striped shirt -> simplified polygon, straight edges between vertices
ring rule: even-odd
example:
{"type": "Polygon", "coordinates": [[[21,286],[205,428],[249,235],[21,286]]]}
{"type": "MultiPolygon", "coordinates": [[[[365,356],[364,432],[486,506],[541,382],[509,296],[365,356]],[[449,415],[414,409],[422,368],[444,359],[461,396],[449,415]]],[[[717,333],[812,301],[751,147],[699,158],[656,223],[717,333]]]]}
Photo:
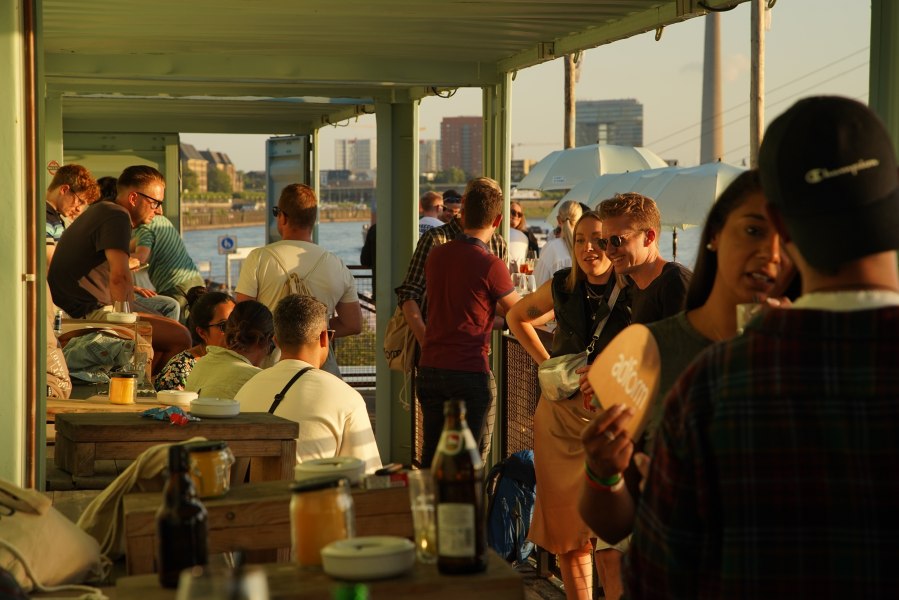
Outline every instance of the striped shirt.
{"type": "Polygon", "coordinates": [[[148,275],[156,291],[160,293],[173,292],[177,290],[185,292],[181,287],[192,282],[202,281],[202,277],[186,249],[180,234],[166,217],[156,216],[152,221],[137,228],[134,234],[136,245],[150,248],[150,253],[148,275]]]}
{"type": "Polygon", "coordinates": [[[646,489],[640,504],[624,575],[630,598],[859,598],[894,597],[899,587],[899,519],[895,518],[899,502],[899,367],[899,307],[846,311],[802,309],[773,310],[750,324],[742,337],[710,347],[688,368],[667,398],[646,489]]]}

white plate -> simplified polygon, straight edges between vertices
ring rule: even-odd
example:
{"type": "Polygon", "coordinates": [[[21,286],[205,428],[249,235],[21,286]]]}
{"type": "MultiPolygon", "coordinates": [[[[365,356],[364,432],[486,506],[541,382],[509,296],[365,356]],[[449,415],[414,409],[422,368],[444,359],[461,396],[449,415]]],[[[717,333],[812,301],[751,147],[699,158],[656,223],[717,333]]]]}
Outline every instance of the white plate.
{"type": "Polygon", "coordinates": [[[364,473],[365,463],[360,459],[353,457],[335,457],[329,458],[307,460],[295,466],[294,471],[294,477],[297,481],[325,475],[340,475],[349,479],[350,485],[358,485],[364,473]]]}
{"type": "Polygon", "coordinates": [[[200,417],[215,418],[233,417],[240,413],[240,406],[238,401],[231,399],[209,398],[198,398],[190,402],[190,414],[200,417]]]}
{"type": "Polygon", "coordinates": [[[321,550],[324,571],[330,576],[350,580],[366,580],[398,576],[412,569],[415,561],[415,546],[409,539],[391,536],[365,536],[331,542],[321,550]]]}
{"type": "Polygon", "coordinates": [[[119,323],[126,323],[128,324],[135,323],[137,319],[137,313],[124,313],[110,312],[105,315],[108,322],[119,323]]]}
{"type": "Polygon", "coordinates": [[[164,390],[156,393],[156,401],[160,403],[178,406],[182,408],[189,409],[192,401],[198,398],[198,393],[181,390],[164,390]]]}

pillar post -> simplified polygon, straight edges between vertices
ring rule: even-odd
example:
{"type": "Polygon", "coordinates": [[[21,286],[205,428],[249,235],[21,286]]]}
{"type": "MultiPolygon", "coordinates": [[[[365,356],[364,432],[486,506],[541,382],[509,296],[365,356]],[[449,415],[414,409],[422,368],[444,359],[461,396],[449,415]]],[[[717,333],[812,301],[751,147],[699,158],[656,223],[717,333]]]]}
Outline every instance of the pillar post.
{"type": "Polygon", "coordinates": [[[899,154],[899,5],[893,0],[871,0],[871,32],[869,88],[869,105],[881,118],[891,136],[896,153],[899,154]]]}

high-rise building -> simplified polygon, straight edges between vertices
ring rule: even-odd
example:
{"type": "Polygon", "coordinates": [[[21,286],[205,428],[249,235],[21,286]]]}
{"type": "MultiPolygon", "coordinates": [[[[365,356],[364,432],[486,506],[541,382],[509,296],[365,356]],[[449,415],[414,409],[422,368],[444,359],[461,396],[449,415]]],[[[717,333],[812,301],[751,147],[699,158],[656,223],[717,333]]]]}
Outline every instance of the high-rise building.
{"type": "Polygon", "coordinates": [[[460,168],[470,177],[477,177],[483,175],[483,118],[474,116],[472,117],[448,117],[443,119],[441,123],[441,169],[460,168]]]}
{"type": "Polygon", "coordinates": [[[367,171],[371,169],[372,162],[371,157],[371,139],[343,139],[341,140],[335,140],[335,169],[339,170],[360,171],[367,171]]]}
{"type": "Polygon", "coordinates": [[[592,144],[607,144],[629,146],[643,146],[643,105],[635,99],[621,99],[619,100],[585,100],[576,102],[575,145],[580,146],[592,144]]]}
{"type": "Polygon", "coordinates": [[[422,173],[432,173],[441,170],[441,140],[429,139],[431,140],[419,140],[419,171],[422,173]]]}

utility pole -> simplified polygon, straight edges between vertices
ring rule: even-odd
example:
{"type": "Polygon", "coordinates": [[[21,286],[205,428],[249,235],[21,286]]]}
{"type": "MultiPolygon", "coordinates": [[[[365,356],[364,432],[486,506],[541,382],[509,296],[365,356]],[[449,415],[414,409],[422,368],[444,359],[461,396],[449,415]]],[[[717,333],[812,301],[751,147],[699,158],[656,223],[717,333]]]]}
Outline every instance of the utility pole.
{"type": "Polygon", "coordinates": [[[567,54],[564,58],[565,63],[564,74],[565,91],[564,96],[565,107],[564,116],[564,134],[563,147],[567,149],[575,146],[575,97],[576,75],[575,55],[571,54],[567,54]]]}
{"type": "Polygon", "coordinates": [[[700,152],[700,163],[704,164],[722,160],[723,150],[722,117],[722,104],[720,78],[720,14],[712,12],[705,16],[705,43],[703,73],[702,110],[700,152]]]}
{"type": "Polygon", "coordinates": [[[765,13],[767,0],[752,0],[751,9],[751,72],[750,95],[750,168],[756,168],[758,164],[758,152],[764,130],[764,99],[765,91],[764,80],[765,58],[765,13]]]}

